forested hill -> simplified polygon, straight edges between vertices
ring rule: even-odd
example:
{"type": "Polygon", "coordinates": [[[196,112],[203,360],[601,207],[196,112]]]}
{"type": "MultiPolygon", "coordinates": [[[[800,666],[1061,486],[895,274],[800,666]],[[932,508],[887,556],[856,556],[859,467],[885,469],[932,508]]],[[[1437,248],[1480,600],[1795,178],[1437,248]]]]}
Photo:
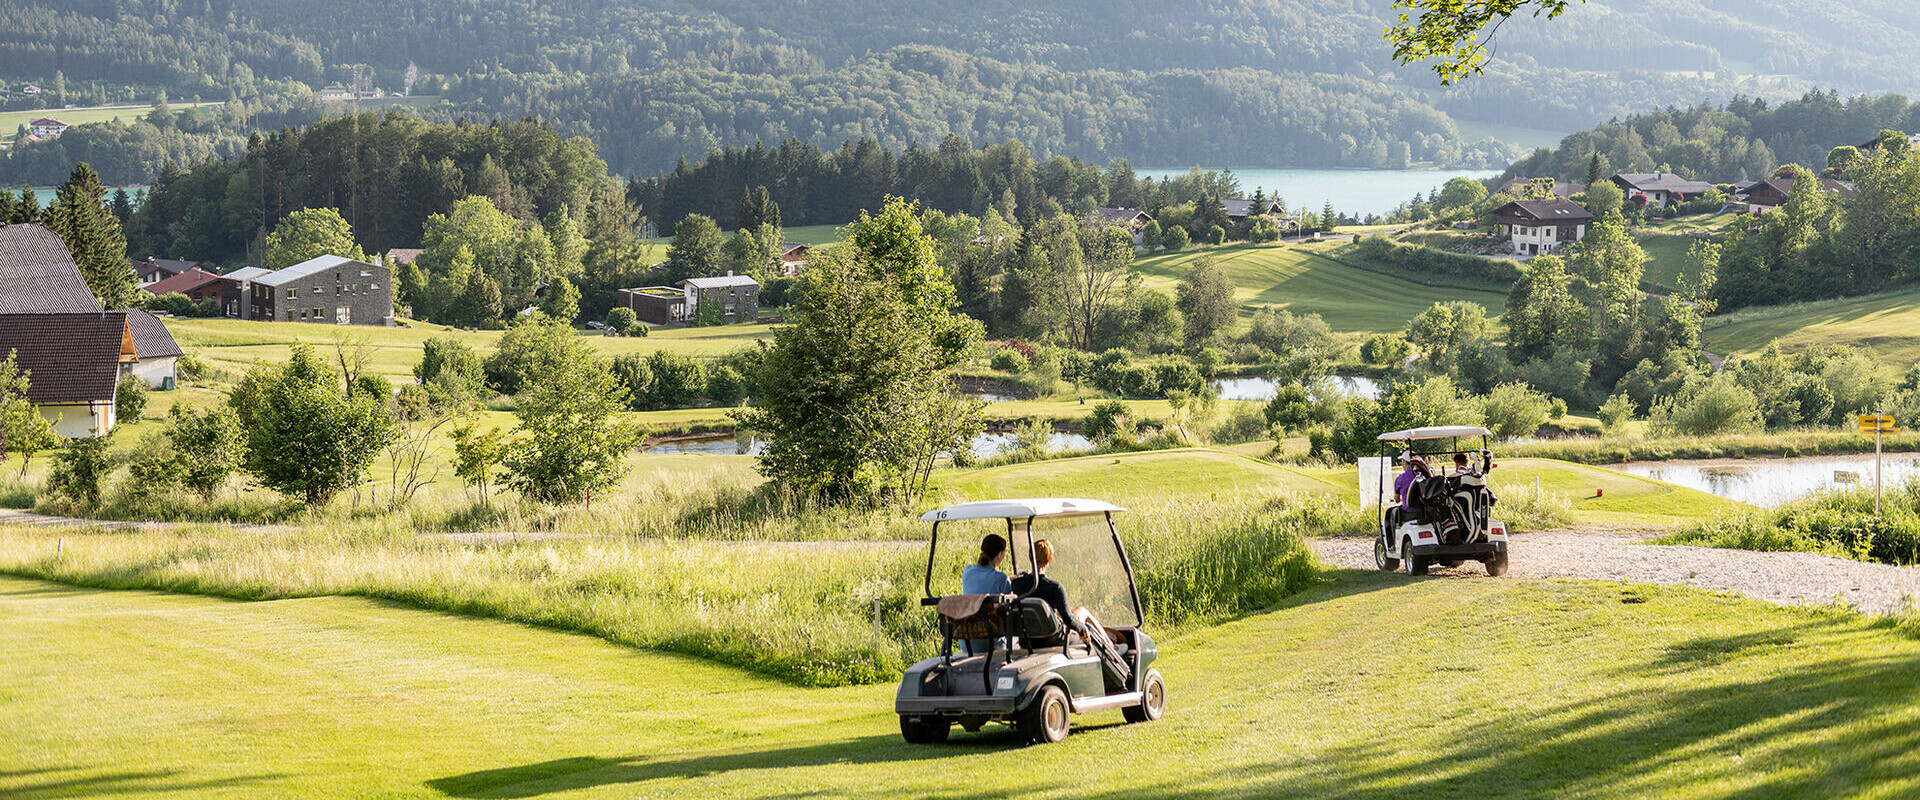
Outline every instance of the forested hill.
{"type": "Polygon", "coordinates": [[[370,85],[388,93],[405,89],[409,65],[417,67],[414,94],[443,94],[451,104],[426,114],[549,119],[564,133],[592,135],[614,171],[653,174],[719,145],[802,138],[826,148],[869,135],[894,148],[961,135],[979,144],[1017,137],[1040,152],[1158,164],[1373,166],[1504,163],[1511,149],[1472,144],[1456,120],[1570,130],[1646,108],[1747,95],[1784,97],[1818,85],[1854,91],[1920,89],[1920,54],[1906,44],[1919,30],[1902,0],[1595,0],[1553,22],[1517,20],[1506,26],[1493,72],[1456,90],[1441,90],[1420,68],[1395,66],[1381,37],[1391,0],[1060,0],[1020,3],[1003,0],[481,0],[41,0],[0,6],[0,89],[36,82],[54,89],[41,103],[76,102],[66,94],[130,87],[165,88],[173,98],[248,99],[287,86],[370,85]]]}

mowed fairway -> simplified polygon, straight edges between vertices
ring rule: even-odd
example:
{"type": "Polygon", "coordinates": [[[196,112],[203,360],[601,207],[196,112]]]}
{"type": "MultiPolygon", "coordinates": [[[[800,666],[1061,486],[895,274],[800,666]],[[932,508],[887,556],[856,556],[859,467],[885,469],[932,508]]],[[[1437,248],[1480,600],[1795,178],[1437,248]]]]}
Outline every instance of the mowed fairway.
{"type": "MultiPolygon", "coordinates": [[[[452,336],[485,355],[498,341],[501,331],[466,331],[425,323],[411,323],[412,327],[337,326],[292,322],[261,322],[227,319],[168,318],[167,327],[182,346],[215,365],[242,370],[256,363],[284,363],[296,341],[331,351],[334,341],[364,341],[372,347],[371,370],[390,377],[408,376],[421,359],[425,339],[452,336]]],[[[771,325],[729,325],[708,327],[656,329],[650,336],[638,338],[605,337],[594,331],[579,332],[599,350],[609,356],[661,350],[698,357],[720,356],[771,336],[771,325]]]]}
{"type": "Polygon", "coordinates": [[[1312,494],[1352,493],[1351,481],[1346,483],[1239,455],[1210,450],[1185,449],[1062,459],[951,473],[951,493],[968,500],[1015,496],[1036,497],[1085,494],[1089,487],[1100,487],[1096,496],[1119,504],[1176,501],[1207,501],[1286,492],[1312,494]]]}
{"type": "Polygon", "coordinates": [[[1795,351],[1838,345],[1870,348],[1877,361],[1902,368],[1920,361],[1920,290],[1912,289],[1866,296],[1742,310],[1720,318],[1709,318],[1702,334],[1707,349],[1715,353],[1732,355],[1758,352],[1777,339],[1784,349],[1795,351]]]}
{"type": "Polygon", "coordinates": [[[1920,642],[1853,617],[1675,589],[1486,579],[1429,579],[1347,571],[1279,608],[1164,643],[1161,665],[1170,684],[1169,716],[1156,724],[1122,725],[1116,712],[1080,718],[1064,743],[1023,749],[999,726],[937,747],[901,743],[888,686],[801,690],[700,661],[620,648],[593,638],[347,598],[241,602],[143,592],[108,592],[0,577],[0,796],[24,799],[118,795],[166,797],[1144,797],[1897,797],[1920,791],[1920,642]]]}
{"type": "Polygon", "coordinates": [[[1298,314],[1319,313],[1334,330],[1342,332],[1385,332],[1402,330],[1409,319],[1435,302],[1465,300],[1481,304],[1494,316],[1505,308],[1506,294],[1476,288],[1427,286],[1403,279],[1357,268],[1289,246],[1257,246],[1241,245],[1143,257],[1134,262],[1149,286],[1170,293],[1200,256],[1210,254],[1217,258],[1236,287],[1236,297],[1249,308],[1272,305],[1298,314]]]}

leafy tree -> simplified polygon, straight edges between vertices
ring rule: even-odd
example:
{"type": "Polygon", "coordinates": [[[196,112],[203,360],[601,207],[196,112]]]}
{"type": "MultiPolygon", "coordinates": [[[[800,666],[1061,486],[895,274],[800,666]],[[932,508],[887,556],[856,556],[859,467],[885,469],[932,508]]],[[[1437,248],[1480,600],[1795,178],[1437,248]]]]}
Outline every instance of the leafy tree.
{"type": "Polygon", "coordinates": [[[454,428],[451,434],[454,444],[456,476],[469,486],[478,490],[484,505],[490,505],[491,485],[495,478],[495,470],[508,453],[511,442],[500,428],[490,428],[483,433],[478,431],[476,422],[471,420],[454,428]]]}
{"type": "Polygon", "coordinates": [[[1197,259],[1177,288],[1177,304],[1185,324],[1185,339],[1189,346],[1205,345],[1234,323],[1239,309],[1234,297],[1234,287],[1231,280],[1210,254],[1197,259]]]}
{"type": "Polygon", "coordinates": [[[1158,220],[1150,220],[1141,230],[1142,246],[1149,250],[1159,247],[1163,242],[1163,230],[1158,220]]]}
{"type": "Polygon", "coordinates": [[[417,381],[428,389],[437,403],[461,404],[476,397],[484,390],[486,381],[483,361],[471,347],[453,337],[434,337],[424,341],[422,361],[414,367],[413,373],[417,381]]]}
{"type": "Polygon", "coordinates": [[[1610,381],[1625,371],[1626,365],[1638,350],[1644,297],[1639,287],[1644,272],[1645,252],[1627,231],[1625,219],[1615,210],[1603,216],[1576,247],[1569,265],[1570,271],[1598,287],[1594,333],[1607,368],[1601,375],[1603,381],[1610,381]]]}
{"type": "Polygon", "coordinates": [[[121,378],[116,385],[115,394],[115,406],[116,416],[123,421],[138,421],[147,406],[151,389],[145,380],[130,374],[121,378]]]}
{"type": "Polygon", "coordinates": [[[1405,363],[1407,357],[1410,353],[1410,346],[1404,337],[1387,334],[1377,334],[1368,338],[1361,348],[1360,353],[1362,360],[1366,363],[1378,366],[1399,366],[1405,363]]]}
{"type": "Polygon", "coordinates": [[[548,369],[533,375],[514,412],[519,421],[518,436],[503,458],[507,485],[533,501],[562,504],[588,498],[593,490],[614,486],[625,472],[624,457],[638,440],[637,432],[617,418],[627,403],[626,389],[609,369],[609,365],[576,337],[568,337],[561,358],[548,369]]]}
{"type": "Polygon", "coordinates": [[[1624,393],[1615,393],[1598,409],[1598,417],[1602,424],[1603,432],[1609,435],[1617,434],[1626,430],[1626,424],[1634,418],[1638,410],[1633,400],[1624,393]]]}
{"type": "MultiPolygon", "coordinates": [[[[1101,316],[1124,299],[1130,285],[1131,265],[1134,254],[1130,233],[1117,226],[1081,225],[1070,229],[1078,235],[1063,236],[1055,240],[1061,246],[1052,253],[1055,274],[1060,283],[1059,293],[1065,308],[1067,342],[1078,349],[1091,349],[1095,328],[1101,316]]],[[[1073,224],[1068,219],[1060,218],[1063,226],[1073,224]]]]}
{"type": "Polygon", "coordinates": [[[616,307],[609,312],[604,322],[611,330],[622,336],[634,336],[636,328],[644,332],[644,327],[633,310],[626,307],[616,307]]]}
{"type": "Polygon", "coordinates": [[[1499,438],[1508,439],[1532,435],[1549,420],[1552,402],[1548,396],[1522,383],[1502,383],[1486,396],[1481,404],[1486,426],[1499,438]]]}
{"type": "Polygon", "coordinates": [[[719,275],[725,270],[724,240],[719,229],[712,219],[703,215],[692,214],[681,220],[677,226],[667,252],[667,273],[665,278],[669,283],[691,277],[707,277],[719,275]]]}
{"type": "Polygon", "coordinates": [[[29,399],[30,373],[17,368],[17,351],[9,351],[4,359],[0,359],[0,460],[17,451],[23,458],[21,473],[25,473],[33,455],[58,443],[52,422],[41,416],[29,399]]]}
{"type": "Polygon", "coordinates": [[[558,276],[548,286],[547,295],[542,304],[541,309],[547,316],[565,325],[571,326],[573,322],[579,315],[580,292],[565,276],[558,276]]]}
{"type": "Polygon", "coordinates": [[[1587,313],[1585,306],[1573,297],[1570,288],[1571,280],[1564,260],[1554,255],[1544,255],[1521,267],[1521,277],[1510,291],[1504,320],[1508,327],[1508,342],[1517,363],[1545,354],[1555,347],[1580,343],[1585,340],[1587,313]]]}
{"type": "Polygon", "coordinates": [[[1483,306],[1465,301],[1453,301],[1445,303],[1435,303],[1409,322],[1406,334],[1408,341],[1419,348],[1430,365],[1444,364],[1449,352],[1460,345],[1483,337],[1489,326],[1483,306]]]}
{"type": "Polygon", "coordinates": [[[310,506],[322,505],[342,490],[360,482],[376,456],[392,438],[396,429],[383,398],[349,392],[339,376],[304,343],[296,343],[286,364],[257,366],[232,394],[228,405],[247,430],[246,471],[267,488],[300,498],[310,506]]]}
{"type": "Polygon", "coordinates": [[[560,362],[574,355],[578,337],[572,329],[542,314],[519,318],[500,338],[493,353],[487,358],[484,368],[487,384],[501,394],[518,395],[541,373],[555,369],[560,362]]]}
{"type": "Polygon", "coordinates": [[[630,353],[615,357],[610,368],[617,380],[626,388],[629,408],[636,411],[647,409],[652,395],[653,375],[648,356],[630,353]]]}
{"type": "Polygon", "coordinates": [[[544,221],[544,233],[551,245],[554,255],[553,271],[556,275],[571,278],[579,277],[583,269],[583,260],[589,244],[571,215],[569,208],[563,204],[559,209],[547,215],[544,221]]]}
{"type": "Polygon", "coordinates": [[[364,261],[368,258],[354,239],[351,227],[334,208],[304,208],[286,215],[267,237],[263,267],[278,270],[323,255],[334,255],[364,261]]]}
{"type": "Polygon", "coordinates": [[[1531,10],[1533,16],[1554,19],[1565,11],[1571,0],[1395,0],[1393,9],[1400,12],[1396,22],[1386,31],[1386,39],[1393,44],[1395,60],[1408,65],[1425,60],[1433,61],[1433,69],[1443,85],[1451,85],[1464,78],[1481,75],[1491,55],[1492,40],[1500,25],[1514,14],[1531,10]]]}
{"type": "Polygon", "coordinates": [[[97,506],[101,499],[102,485],[114,467],[108,451],[109,435],[100,435],[69,440],[65,448],[55,453],[47,485],[49,494],[89,507],[97,506]]]}
{"type": "Polygon", "coordinates": [[[1759,405],[1752,392],[1739,385],[1731,374],[1721,372],[1710,379],[1693,383],[1678,397],[1664,398],[1655,403],[1649,414],[1649,426],[1656,435],[1671,436],[1703,436],[1757,430],[1763,425],[1759,405]]]}
{"type": "Polygon", "coordinates": [[[44,215],[44,225],[61,237],[92,292],[107,309],[128,308],[138,296],[139,287],[128,261],[126,240],[120,224],[105,204],[105,190],[92,167],[83,161],[75,166],[66,182],[58,188],[55,198],[44,215]]]}
{"type": "Polygon", "coordinates": [[[1432,204],[1433,208],[1440,212],[1471,209],[1477,206],[1488,198],[1489,194],[1486,185],[1477,180],[1461,177],[1455,177],[1447,181],[1442,187],[1439,195],[1432,204]]]}
{"type": "Polygon", "coordinates": [[[1624,195],[1621,189],[1610,180],[1603,180],[1589,186],[1584,195],[1584,208],[1598,218],[1605,218],[1608,214],[1617,212],[1623,207],[1624,195]]]}
{"type": "Polygon", "coordinates": [[[690,407],[706,391],[707,371],[701,363],[687,356],[657,350],[647,356],[646,362],[651,376],[651,382],[645,404],[646,408],[657,409],[690,407]]]}
{"type": "Polygon", "coordinates": [[[177,402],[169,411],[169,422],[165,435],[174,454],[168,472],[184,487],[210,500],[245,460],[245,436],[234,416],[217,409],[194,411],[177,402]]]}
{"type": "Polygon", "coordinates": [[[751,408],[738,416],[742,425],[769,434],[772,443],[760,459],[760,470],[770,478],[836,502],[886,496],[904,503],[921,495],[938,454],[964,447],[979,430],[978,401],[955,397],[951,373],[981,334],[979,323],[948,312],[956,298],[912,205],[891,197],[881,211],[848,225],[848,242],[810,261],[803,298],[791,324],[775,332],[775,344],[766,352],[757,380],[759,394],[751,408]]]}

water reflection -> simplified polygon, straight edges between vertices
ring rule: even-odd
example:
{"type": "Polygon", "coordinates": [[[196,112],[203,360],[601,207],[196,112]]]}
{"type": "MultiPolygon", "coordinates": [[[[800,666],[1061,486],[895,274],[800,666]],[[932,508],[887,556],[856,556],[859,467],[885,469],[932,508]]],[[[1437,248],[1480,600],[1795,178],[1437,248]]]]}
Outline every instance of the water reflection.
{"type": "MultiPolygon", "coordinates": [[[[1221,378],[1211,382],[1222,400],[1239,400],[1262,401],[1270,400],[1276,395],[1279,382],[1272,378],[1256,377],[1221,378]]],[[[1331,387],[1344,393],[1378,400],[1381,393],[1381,384],[1375,379],[1362,376],[1333,376],[1330,380],[1331,387]]]]}
{"type": "MultiPolygon", "coordinates": [[[[1766,507],[1773,507],[1825,489],[1862,487],[1871,489],[1874,479],[1874,457],[1869,455],[1660,462],[1641,462],[1613,465],[1610,469],[1681,485],[1740,502],[1766,507]]],[[[1903,486],[1911,477],[1920,476],[1920,456],[1903,454],[1884,456],[1882,478],[1885,487],[1903,486]]]]}

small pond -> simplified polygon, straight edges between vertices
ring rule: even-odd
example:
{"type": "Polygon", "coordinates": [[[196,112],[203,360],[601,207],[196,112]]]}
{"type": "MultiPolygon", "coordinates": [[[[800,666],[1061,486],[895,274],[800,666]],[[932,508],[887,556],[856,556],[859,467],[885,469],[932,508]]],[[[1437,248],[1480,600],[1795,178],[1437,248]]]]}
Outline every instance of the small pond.
{"type": "MultiPolygon", "coordinates": [[[[1692,461],[1644,462],[1610,465],[1609,469],[1677,484],[1736,501],[1764,507],[1773,507],[1827,489],[1859,487],[1871,489],[1874,479],[1874,457],[1870,455],[1775,458],[1731,459],[1692,461]]],[[[1920,454],[1885,455],[1883,462],[1883,485],[1890,490],[1904,485],[1908,479],[1920,475],[1920,454]]]]}
{"type": "MultiPolygon", "coordinates": [[[[1221,378],[1211,384],[1219,391],[1221,400],[1240,400],[1263,401],[1270,400],[1276,395],[1278,382],[1272,378],[1257,377],[1221,378]]],[[[1331,380],[1333,386],[1341,392],[1377,400],[1381,393],[1380,383],[1375,379],[1362,376],[1333,376],[1331,380]]]]}
{"type": "MultiPolygon", "coordinates": [[[[755,439],[743,442],[730,435],[716,435],[661,442],[644,451],[645,455],[707,454],[712,455],[757,455],[765,451],[767,440],[755,439]]],[[[1012,446],[1016,434],[1008,432],[982,434],[971,443],[972,454],[977,458],[989,458],[1012,446]]],[[[1054,432],[1048,448],[1053,452],[1091,449],[1093,445],[1087,437],[1078,433],[1054,432]]]]}

